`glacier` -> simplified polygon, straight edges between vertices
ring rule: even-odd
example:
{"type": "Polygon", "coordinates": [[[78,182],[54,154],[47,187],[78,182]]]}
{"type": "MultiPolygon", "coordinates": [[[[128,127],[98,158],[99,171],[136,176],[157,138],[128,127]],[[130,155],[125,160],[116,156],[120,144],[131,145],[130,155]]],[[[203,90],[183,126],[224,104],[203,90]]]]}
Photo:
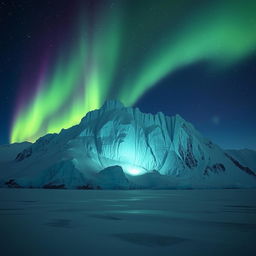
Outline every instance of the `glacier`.
{"type": "Polygon", "coordinates": [[[64,129],[58,134],[48,134],[40,138],[34,143],[25,143],[0,146],[0,186],[7,187],[54,188],[89,189],[134,189],[153,188],[157,189],[172,188],[248,188],[256,187],[256,152],[252,150],[237,151],[233,150],[224,150],[220,147],[201,135],[191,124],[178,115],[169,117],[160,112],[155,115],[148,113],[142,113],[138,108],[126,107],[118,101],[111,100],[106,102],[100,109],[89,112],[79,124],[68,129],[64,129]]]}

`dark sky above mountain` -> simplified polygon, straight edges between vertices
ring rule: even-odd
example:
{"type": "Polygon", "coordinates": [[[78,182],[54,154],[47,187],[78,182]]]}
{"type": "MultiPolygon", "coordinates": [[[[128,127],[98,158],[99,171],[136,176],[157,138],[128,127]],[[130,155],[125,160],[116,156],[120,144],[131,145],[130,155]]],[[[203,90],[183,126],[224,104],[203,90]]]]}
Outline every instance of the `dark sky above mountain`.
{"type": "Polygon", "coordinates": [[[106,99],[118,99],[128,106],[137,106],[144,112],[154,113],[161,111],[168,115],[180,114],[183,118],[192,123],[204,135],[225,148],[249,148],[256,149],[256,121],[255,117],[256,101],[256,2],[252,0],[245,1],[235,0],[200,1],[184,0],[175,1],[163,0],[155,1],[151,0],[139,1],[132,0],[108,1],[67,1],[2,0],[0,4],[0,30],[1,34],[0,47],[0,144],[27,140],[32,141],[49,132],[59,132],[61,128],[67,128],[77,123],[89,111],[101,106],[106,99]]]}

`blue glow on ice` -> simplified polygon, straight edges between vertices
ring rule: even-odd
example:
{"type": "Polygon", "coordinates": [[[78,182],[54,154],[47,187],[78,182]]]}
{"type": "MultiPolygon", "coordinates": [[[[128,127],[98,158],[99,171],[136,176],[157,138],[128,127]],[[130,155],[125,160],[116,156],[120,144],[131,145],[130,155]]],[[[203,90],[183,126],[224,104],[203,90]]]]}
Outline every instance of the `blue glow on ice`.
{"type": "Polygon", "coordinates": [[[140,174],[140,171],[136,169],[131,169],[130,168],[129,173],[133,175],[136,175],[140,174]]]}
{"type": "Polygon", "coordinates": [[[138,167],[132,166],[126,166],[122,168],[124,169],[124,171],[128,174],[134,176],[141,175],[147,172],[143,169],[138,167]]]}

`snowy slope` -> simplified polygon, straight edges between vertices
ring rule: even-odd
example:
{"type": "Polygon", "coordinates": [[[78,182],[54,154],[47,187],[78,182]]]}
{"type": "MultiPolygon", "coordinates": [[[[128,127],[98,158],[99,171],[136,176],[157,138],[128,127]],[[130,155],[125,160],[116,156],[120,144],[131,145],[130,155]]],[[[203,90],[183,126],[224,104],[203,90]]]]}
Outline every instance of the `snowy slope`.
{"type": "Polygon", "coordinates": [[[4,145],[0,145],[0,162],[7,162],[13,160],[17,155],[19,153],[24,150],[24,149],[29,147],[32,144],[28,142],[24,142],[22,143],[17,143],[4,145]]]}
{"type": "Polygon", "coordinates": [[[241,164],[248,167],[252,170],[256,170],[256,151],[248,149],[243,149],[239,150],[226,150],[226,153],[233,157],[233,158],[238,160],[241,164]]]}
{"type": "Polygon", "coordinates": [[[48,134],[18,153],[12,160],[8,159],[8,168],[0,166],[0,177],[2,186],[43,187],[88,188],[112,188],[121,187],[116,182],[104,181],[103,174],[99,174],[100,170],[107,169],[102,173],[109,172],[112,179],[117,179],[113,175],[113,168],[107,168],[113,166],[121,166],[127,177],[128,183],[121,179],[123,183],[121,188],[191,188],[198,187],[202,188],[229,187],[256,187],[256,182],[254,165],[248,164],[246,156],[242,160],[229,152],[225,152],[221,148],[202,136],[193,126],[178,115],[169,117],[161,113],[155,115],[142,113],[136,108],[126,108],[118,101],[107,101],[101,109],[90,112],[82,119],[79,125],[63,130],[58,134],[48,134]]]}

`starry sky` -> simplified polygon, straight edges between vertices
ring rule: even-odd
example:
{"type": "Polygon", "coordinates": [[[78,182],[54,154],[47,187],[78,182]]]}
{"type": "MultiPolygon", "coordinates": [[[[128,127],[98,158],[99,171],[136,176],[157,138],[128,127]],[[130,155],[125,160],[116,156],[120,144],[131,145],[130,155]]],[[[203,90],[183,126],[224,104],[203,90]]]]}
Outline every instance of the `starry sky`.
{"type": "Polygon", "coordinates": [[[0,144],[5,144],[10,142],[33,141],[49,132],[58,132],[75,124],[89,111],[100,107],[106,99],[119,99],[127,106],[135,106],[146,112],[156,113],[160,111],[168,115],[180,114],[183,118],[190,122],[204,135],[224,148],[247,148],[256,149],[256,120],[255,116],[256,104],[255,100],[256,88],[256,2],[252,0],[245,1],[239,0],[206,1],[184,0],[145,0],[140,1],[130,0],[59,1],[3,0],[0,4],[0,30],[1,34],[0,47],[0,144]]]}

